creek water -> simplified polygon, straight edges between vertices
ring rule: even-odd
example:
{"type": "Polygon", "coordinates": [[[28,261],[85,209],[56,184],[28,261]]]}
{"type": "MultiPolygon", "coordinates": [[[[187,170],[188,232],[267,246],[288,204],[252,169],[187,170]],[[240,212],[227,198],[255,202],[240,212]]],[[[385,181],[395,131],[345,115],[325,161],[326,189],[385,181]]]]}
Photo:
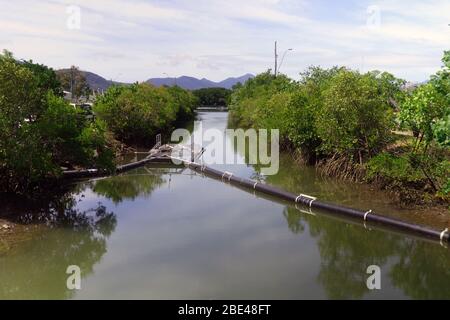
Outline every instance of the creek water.
{"type": "MultiPolygon", "coordinates": [[[[0,299],[24,298],[29,299],[242,299],[425,299],[429,298],[450,299],[450,251],[439,244],[316,212],[302,211],[292,206],[195,173],[187,169],[152,165],[111,177],[79,182],[71,186],[64,196],[38,207],[0,208],[5,213],[19,210],[18,222],[40,222],[44,227],[33,233],[32,238],[15,246],[0,256],[0,299]],[[68,290],[66,283],[68,276],[65,271],[69,265],[79,266],[81,271],[81,290],[68,290]],[[372,265],[379,266],[381,273],[380,290],[369,290],[366,283],[369,276],[366,269],[372,265]]],[[[265,182],[292,192],[309,194],[322,200],[362,209],[368,209],[438,228],[448,227],[447,213],[443,212],[441,219],[435,220],[427,210],[396,208],[387,193],[366,186],[321,177],[314,168],[301,166],[293,162],[289,155],[281,154],[279,174],[264,177],[265,182]]],[[[223,131],[227,126],[227,112],[199,112],[198,117],[204,128],[215,128],[223,131]]],[[[216,165],[241,177],[261,178],[258,169],[252,165],[216,165]]]]}

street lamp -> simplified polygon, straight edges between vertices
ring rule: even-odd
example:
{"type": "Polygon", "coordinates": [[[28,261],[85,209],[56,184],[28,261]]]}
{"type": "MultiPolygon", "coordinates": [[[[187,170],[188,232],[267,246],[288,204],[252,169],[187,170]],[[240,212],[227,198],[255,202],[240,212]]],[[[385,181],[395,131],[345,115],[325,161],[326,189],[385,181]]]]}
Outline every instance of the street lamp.
{"type": "Polygon", "coordinates": [[[292,51],[293,49],[294,48],[290,48],[286,50],[283,54],[280,64],[278,68],[278,73],[279,73],[284,60],[286,55],[288,51],[292,51]]]}

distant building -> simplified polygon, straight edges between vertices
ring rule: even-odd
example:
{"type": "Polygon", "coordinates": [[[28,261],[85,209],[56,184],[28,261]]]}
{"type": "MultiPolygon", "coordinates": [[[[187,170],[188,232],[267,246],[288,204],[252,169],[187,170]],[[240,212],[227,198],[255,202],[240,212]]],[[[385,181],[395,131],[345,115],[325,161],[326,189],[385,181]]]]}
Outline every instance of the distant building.
{"type": "Polygon", "coordinates": [[[68,91],[63,91],[64,99],[68,101],[72,101],[72,93],[68,91]]]}

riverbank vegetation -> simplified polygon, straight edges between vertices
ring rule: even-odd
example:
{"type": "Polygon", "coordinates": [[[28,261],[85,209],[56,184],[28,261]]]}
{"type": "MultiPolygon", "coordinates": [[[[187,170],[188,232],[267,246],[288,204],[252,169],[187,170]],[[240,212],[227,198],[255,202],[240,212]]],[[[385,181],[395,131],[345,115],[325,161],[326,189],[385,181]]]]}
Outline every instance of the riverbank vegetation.
{"type": "MultiPolygon", "coordinates": [[[[180,121],[193,118],[197,100],[192,93],[179,87],[165,87],[157,88],[149,84],[135,84],[128,86],[113,86],[95,101],[94,106],[95,117],[86,117],[85,111],[71,104],[63,98],[63,85],[60,81],[62,75],[58,75],[51,68],[28,61],[17,61],[11,53],[5,51],[0,58],[0,192],[30,196],[56,184],[65,169],[93,168],[112,173],[115,169],[115,158],[118,145],[133,143],[145,145],[153,145],[155,135],[170,129],[180,121]]],[[[85,83],[82,79],[78,79],[78,83],[85,83]]]]}
{"type": "Polygon", "coordinates": [[[229,103],[231,94],[231,90],[224,88],[203,88],[201,89],[197,89],[192,92],[197,98],[199,107],[218,108],[227,108],[229,103]]]}
{"type": "Polygon", "coordinates": [[[192,93],[177,86],[173,87],[155,87],[147,83],[137,83],[130,86],[115,86],[111,87],[101,96],[95,102],[94,107],[94,111],[97,117],[106,123],[107,128],[113,133],[115,138],[126,143],[137,143],[143,145],[153,145],[156,134],[170,130],[176,122],[192,119],[194,115],[194,110],[197,104],[196,98],[192,93]]]}
{"type": "Polygon", "coordinates": [[[35,64],[31,61],[27,62],[16,61],[10,52],[4,52],[0,57],[0,181],[0,192],[15,193],[21,194],[28,193],[40,188],[61,176],[62,167],[95,167],[105,170],[112,170],[113,164],[113,155],[106,142],[106,127],[101,121],[88,122],[81,113],[62,98],[59,83],[53,70],[42,65],[35,64]]]}
{"type": "Polygon", "coordinates": [[[372,182],[393,192],[401,203],[424,203],[429,201],[448,202],[450,194],[450,164],[449,160],[450,114],[450,52],[446,52],[443,59],[444,65],[441,71],[431,77],[430,81],[411,90],[405,89],[405,82],[386,72],[375,71],[363,73],[342,67],[327,69],[312,66],[302,73],[299,82],[282,75],[275,77],[269,72],[258,75],[233,91],[230,106],[230,122],[245,127],[279,129],[282,146],[296,154],[299,160],[315,165],[324,174],[357,181],[372,182]]]}

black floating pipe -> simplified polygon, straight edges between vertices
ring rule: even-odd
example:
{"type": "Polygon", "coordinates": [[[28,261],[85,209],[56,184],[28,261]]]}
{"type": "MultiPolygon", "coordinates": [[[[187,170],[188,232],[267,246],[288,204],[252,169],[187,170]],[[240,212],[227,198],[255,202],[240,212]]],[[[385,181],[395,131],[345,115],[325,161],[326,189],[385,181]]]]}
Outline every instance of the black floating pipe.
{"type": "MultiPolygon", "coordinates": [[[[399,229],[386,224],[374,223],[367,223],[358,219],[351,218],[345,215],[337,214],[333,212],[322,210],[313,210],[310,207],[308,211],[303,210],[306,206],[297,206],[297,203],[292,203],[264,193],[259,193],[257,196],[254,191],[239,184],[233,184],[232,185],[240,190],[250,193],[258,197],[271,201],[275,201],[283,205],[287,205],[296,210],[300,212],[314,215],[318,214],[337,221],[351,224],[361,226],[369,230],[377,230],[385,232],[389,232],[400,235],[407,235],[412,238],[418,239],[432,243],[439,243],[439,239],[434,238],[426,237],[420,234],[411,233],[404,230],[399,229]]],[[[446,249],[448,247],[443,243],[441,243],[446,249]]],[[[219,178],[211,177],[215,179],[219,178]]]]}
{"type": "Polygon", "coordinates": [[[297,195],[263,183],[244,178],[238,177],[229,172],[225,172],[192,162],[183,160],[184,164],[195,171],[238,185],[292,202],[302,204],[311,208],[321,209],[326,211],[352,217],[357,219],[361,219],[364,221],[377,223],[390,226],[409,232],[436,239],[442,241],[450,242],[450,234],[448,229],[441,231],[437,231],[426,227],[413,224],[393,218],[381,215],[371,211],[363,211],[320,201],[313,197],[301,194],[297,195]]]}
{"type": "MultiPolygon", "coordinates": [[[[448,230],[438,231],[378,214],[376,214],[370,210],[366,212],[359,210],[320,201],[313,197],[301,194],[297,195],[272,186],[248,179],[238,177],[229,172],[225,172],[192,162],[176,158],[168,157],[167,160],[173,159],[181,160],[188,167],[198,172],[207,174],[207,175],[227,181],[231,183],[291,202],[302,204],[311,208],[321,209],[332,213],[336,213],[369,222],[373,222],[397,228],[405,231],[440,240],[450,242],[450,234],[448,230]]],[[[87,170],[74,170],[64,171],[63,176],[66,178],[81,178],[102,176],[108,173],[95,169],[89,169],[87,170]]],[[[121,173],[147,164],[151,162],[160,162],[167,159],[162,159],[150,157],[142,160],[127,164],[117,166],[116,173],[121,173]]]]}

